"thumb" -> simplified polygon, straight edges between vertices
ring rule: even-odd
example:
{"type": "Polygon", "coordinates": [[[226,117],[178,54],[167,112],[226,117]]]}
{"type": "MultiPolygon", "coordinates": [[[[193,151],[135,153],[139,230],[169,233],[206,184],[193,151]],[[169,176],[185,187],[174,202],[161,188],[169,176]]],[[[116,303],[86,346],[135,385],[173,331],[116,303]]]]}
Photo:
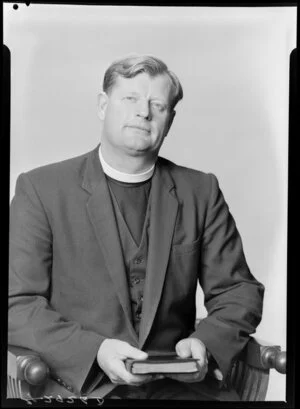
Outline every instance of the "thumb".
{"type": "Polygon", "coordinates": [[[207,355],[206,351],[206,348],[203,342],[198,339],[192,338],[191,339],[191,348],[192,356],[198,360],[201,366],[209,364],[208,363],[207,355]]]}
{"type": "Polygon", "coordinates": [[[147,353],[136,348],[127,343],[126,342],[122,349],[122,354],[127,357],[130,358],[141,360],[145,359],[149,356],[148,355],[147,353]]]}
{"type": "Polygon", "coordinates": [[[191,356],[191,344],[189,339],[183,339],[177,343],[175,348],[177,355],[181,357],[182,358],[187,358],[191,356]]]}

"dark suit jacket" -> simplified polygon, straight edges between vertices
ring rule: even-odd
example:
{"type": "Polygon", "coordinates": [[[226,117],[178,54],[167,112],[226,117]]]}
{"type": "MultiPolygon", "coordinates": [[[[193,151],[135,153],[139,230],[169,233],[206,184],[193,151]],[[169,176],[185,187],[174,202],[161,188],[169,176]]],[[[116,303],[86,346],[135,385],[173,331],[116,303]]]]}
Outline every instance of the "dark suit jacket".
{"type": "MultiPolygon", "coordinates": [[[[123,340],[143,350],[172,350],[180,339],[190,336],[196,337],[203,341],[217,362],[225,378],[233,362],[260,321],[262,309],[263,286],[254,279],[247,266],[243,252],[241,239],[214,175],[178,166],[162,157],[158,159],[152,185],[150,236],[142,318],[139,339],[132,326],[129,295],[121,249],[106,180],[99,160],[98,147],[93,151],[73,159],[41,167],[19,176],[11,207],[10,244],[9,343],[37,350],[48,363],[56,377],[71,390],[80,394],[101,343],[107,337],[123,340]],[[205,303],[208,315],[195,330],[195,296],[198,279],[205,294],[205,303]]],[[[98,378],[104,374],[99,369],[98,378]]]]}

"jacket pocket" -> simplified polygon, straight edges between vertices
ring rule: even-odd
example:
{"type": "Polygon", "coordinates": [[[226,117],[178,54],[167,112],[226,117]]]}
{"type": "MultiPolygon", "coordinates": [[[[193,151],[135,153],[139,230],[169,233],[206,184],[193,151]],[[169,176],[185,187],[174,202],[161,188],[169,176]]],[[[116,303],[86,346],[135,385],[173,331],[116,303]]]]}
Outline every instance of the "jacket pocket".
{"type": "Polygon", "coordinates": [[[175,254],[181,254],[190,253],[200,249],[200,247],[201,237],[199,236],[196,240],[190,243],[182,244],[174,244],[171,249],[172,253],[175,254]]]}

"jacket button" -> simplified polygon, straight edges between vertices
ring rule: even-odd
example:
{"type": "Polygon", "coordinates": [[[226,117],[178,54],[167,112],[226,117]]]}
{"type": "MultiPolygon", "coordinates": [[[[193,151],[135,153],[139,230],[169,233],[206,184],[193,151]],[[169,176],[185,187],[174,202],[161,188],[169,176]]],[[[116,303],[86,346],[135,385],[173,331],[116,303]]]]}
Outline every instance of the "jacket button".
{"type": "Polygon", "coordinates": [[[143,258],[141,257],[137,257],[134,261],[135,264],[141,264],[143,262],[143,258]]]}

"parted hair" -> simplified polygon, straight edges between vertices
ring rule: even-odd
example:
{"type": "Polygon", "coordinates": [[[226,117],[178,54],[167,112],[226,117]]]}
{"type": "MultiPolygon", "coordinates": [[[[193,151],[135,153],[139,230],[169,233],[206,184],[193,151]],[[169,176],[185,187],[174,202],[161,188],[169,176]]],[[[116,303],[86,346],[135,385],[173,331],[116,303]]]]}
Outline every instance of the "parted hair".
{"type": "Polygon", "coordinates": [[[177,76],[173,72],[169,70],[166,64],[158,58],[150,55],[140,55],[134,54],[117,60],[112,63],[105,72],[103,82],[103,92],[109,93],[113,87],[119,75],[120,76],[126,78],[132,78],[141,73],[146,73],[152,77],[165,74],[170,78],[172,86],[172,95],[170,103],[170,109],[174,109],[176,105],[183,97],[183,91],[182,86],[177,76]]]}

